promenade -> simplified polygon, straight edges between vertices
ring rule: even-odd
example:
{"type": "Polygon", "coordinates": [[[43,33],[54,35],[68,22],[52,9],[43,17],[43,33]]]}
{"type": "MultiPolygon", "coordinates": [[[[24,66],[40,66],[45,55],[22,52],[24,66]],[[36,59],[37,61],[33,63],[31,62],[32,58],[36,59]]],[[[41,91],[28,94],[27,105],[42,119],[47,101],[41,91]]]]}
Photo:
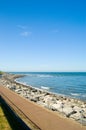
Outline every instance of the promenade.
{"type": "MultiPolygon", "coordinates": [[[[44,108],[26,99],[25,99],[12,91],[4,87],[0,86],[0,95],[4,98],[7,103],[11,105],[11,104],[15,104],[16,107],[24,113],[25,116],[26,114],[26,118],[27,116],[29,120],[30,119],[35,125],[36,123],[36,127],[37,125],[39,129],[44,130],[86,130],[86,127],[82,126],[76,122],[71,120],[64,117],[62,117],[51,111],[46,109],[47,108],[44,108]]],[[[15,110],[15,107],[14,108],[15,110]]]]}

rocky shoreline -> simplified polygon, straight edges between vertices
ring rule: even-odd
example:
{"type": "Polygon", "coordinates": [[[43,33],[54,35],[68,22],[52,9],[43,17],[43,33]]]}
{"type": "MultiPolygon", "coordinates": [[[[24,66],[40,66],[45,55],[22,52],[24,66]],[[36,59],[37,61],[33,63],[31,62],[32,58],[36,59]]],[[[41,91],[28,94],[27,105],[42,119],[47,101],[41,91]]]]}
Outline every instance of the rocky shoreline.
{"type": "Polygon", "coordinates": [[[86,102],[85,102],[75,99],[63,96],[61,96],[51,93],[47,91],[34,88],[31,86],[29,86],[16,82],[15,79],[18,78],[25,76],[26,75],[20,75],[8,74],[6,73],[2,75],[2,78],[0,78],[0,85],[2,85],[22,96],[27,99],[36,103],[42,106],[47,108],[48,109],[59,113],[64,116],[68,118],[70,118],[76,121],[77,121],[83,125],[86,125],[86,102]]]}

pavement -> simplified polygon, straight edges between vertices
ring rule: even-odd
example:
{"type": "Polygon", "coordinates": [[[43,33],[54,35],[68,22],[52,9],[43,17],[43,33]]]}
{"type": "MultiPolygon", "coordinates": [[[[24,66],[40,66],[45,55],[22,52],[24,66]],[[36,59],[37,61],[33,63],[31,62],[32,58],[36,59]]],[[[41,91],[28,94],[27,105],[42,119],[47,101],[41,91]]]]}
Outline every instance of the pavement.
{"type": "Polygon", "coordinates": [[[7,88],[6,88],[2,86],[0,86],[0,94],[8,104],[14,104],[18,109],[24,113],[25,116],[26,114],[26,118],[27,116],[29,120],[30,119],[35,125],[36,123],[36,127],[37,125],[39,129],[44,130],[86,130],[86,127],[81,125],[82,124],[76,123],[78,122],[73,121],[70,119],[63,117],[58,114],[56,114],[56,113],[46,109],[46,108],[43,107],[26,99],[25,99],[19,95],[12,91],[7,88]]]}

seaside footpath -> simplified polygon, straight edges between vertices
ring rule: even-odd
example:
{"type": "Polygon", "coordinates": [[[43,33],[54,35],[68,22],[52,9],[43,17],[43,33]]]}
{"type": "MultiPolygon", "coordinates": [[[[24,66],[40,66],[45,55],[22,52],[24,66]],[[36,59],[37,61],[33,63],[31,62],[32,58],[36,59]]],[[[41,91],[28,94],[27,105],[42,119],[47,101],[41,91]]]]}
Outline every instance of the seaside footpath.
{"type": "Polygon", "coordinates": [[[15,77],[19,78],[20,76],[5,74],[0,80],[0,95],[9,103],[12,102],[16,106],[35,124],[42,130],[86,130],[86,102],[83,102],[75,99],[71,99],[66,97],[58,96],[54,94],[49,93],[45,91],[40,90],[33,88],[30,86],[28,86],[15,82],[15,77]],[[7,101],[8,98],[10,102],[7,101]]]}

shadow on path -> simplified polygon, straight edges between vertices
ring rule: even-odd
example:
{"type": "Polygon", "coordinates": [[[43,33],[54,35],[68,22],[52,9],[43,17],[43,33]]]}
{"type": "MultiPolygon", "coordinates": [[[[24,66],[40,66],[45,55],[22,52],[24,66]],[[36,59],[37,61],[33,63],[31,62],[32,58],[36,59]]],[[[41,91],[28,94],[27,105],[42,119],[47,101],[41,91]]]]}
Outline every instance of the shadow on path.
{"type": "Polygon", "coordinates": [[[4,100],[0,97],[0,105],[3,110],[4,113],[6,118],[7,118],[9,124],[12,129],[13,130],[31,130],[18,116],[11,110],[4,100]]]}

